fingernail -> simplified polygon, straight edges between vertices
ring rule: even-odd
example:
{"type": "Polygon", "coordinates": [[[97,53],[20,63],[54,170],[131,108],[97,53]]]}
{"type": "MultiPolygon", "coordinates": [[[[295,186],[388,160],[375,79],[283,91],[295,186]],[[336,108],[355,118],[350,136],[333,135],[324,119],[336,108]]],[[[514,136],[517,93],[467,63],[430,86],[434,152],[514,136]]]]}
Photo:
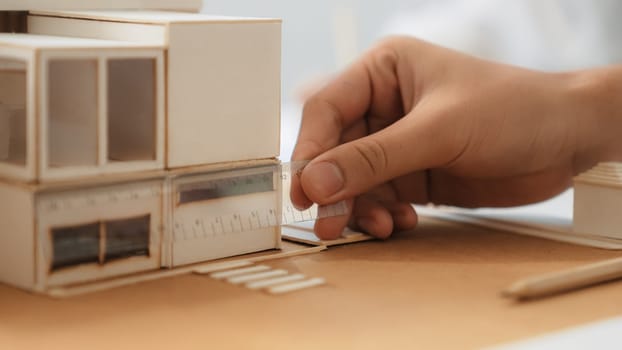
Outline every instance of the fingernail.
{"type": "Polygon", "coordinates": [[[292,203],[295,209],[296,209],[299,211],[303,211],[307,209],[313,205],[313,202],[309,201],[311,200],[301,200],[301,202],[300,203],[294,202],[292,200],[292,203]]]}
{"type": "Polygon", "coordinates": [[[319,197],[325,198],[333,195],[339,191],[344,187],[344,178],[340,169],[332,163],[328,162],[319,162],[308,166],[304,169],[303,176],[305,178],[305,182],[309,183],[313,192],[319,197]]]}

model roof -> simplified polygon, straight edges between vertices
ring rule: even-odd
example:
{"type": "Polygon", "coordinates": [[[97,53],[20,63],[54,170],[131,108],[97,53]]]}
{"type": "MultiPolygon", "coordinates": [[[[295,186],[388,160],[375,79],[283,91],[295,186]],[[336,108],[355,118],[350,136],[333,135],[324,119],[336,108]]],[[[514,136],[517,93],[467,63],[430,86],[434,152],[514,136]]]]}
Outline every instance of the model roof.
{"type": "Polygon", "coordinates": [[[281,19],[270,18],[234,17],[182,12],[158,11],[135,11],[130,10],[126,11],[35,11],[32,13],[40,15],[85,18],[97,20],[110,21],[116,21],[123,20],[129,22],[147,24],[158,24],[185,23],[192,22],[196,23],[241,22],[245,22],[249,21],[256,22],[281,22],[281,19]]]}
{"type": "Polygon", "coordinates": [[[156,9],[175,10],[198,11],[203,5],[203,0],[87,0],[61,0],[2,0],[0,3],[0,11],[16,11],[37,10],[68,9],[78,10],[79,9],[138,9],[156,9]]]}
{"type": "Polygon", "coordinates": [[[73,49],[106,48],[159,48],[158,46],[148,45],[137,43],[118,41],[93,39],[41,35],[16,33],[0,33],[0,46],[4,45],[9,46],[15,46],[34,49],[42,48],[57,49],[73,49]]]}

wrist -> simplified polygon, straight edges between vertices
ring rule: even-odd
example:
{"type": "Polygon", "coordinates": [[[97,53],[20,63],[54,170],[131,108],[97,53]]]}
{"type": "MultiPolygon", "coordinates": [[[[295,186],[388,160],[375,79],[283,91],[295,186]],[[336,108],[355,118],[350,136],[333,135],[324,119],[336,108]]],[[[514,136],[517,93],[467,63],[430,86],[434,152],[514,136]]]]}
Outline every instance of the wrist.
{"type": "Polygon", "coordinates": [[[568,112],[574,115],[577,134],[575,156],[575,173],[579,173],[588,169],[601,162],[622,161],[622,66],[607,67],[576,72],[566,75],[567,80],[566,89],[568,105],[572,109],[568,112]]]}

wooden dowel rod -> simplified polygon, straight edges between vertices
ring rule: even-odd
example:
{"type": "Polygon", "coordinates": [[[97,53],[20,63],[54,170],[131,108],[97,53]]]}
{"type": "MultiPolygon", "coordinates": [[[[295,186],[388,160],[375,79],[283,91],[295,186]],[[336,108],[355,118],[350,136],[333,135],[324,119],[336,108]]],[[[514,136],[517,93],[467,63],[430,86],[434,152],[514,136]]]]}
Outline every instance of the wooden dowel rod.
{"type": "Polygon", "coordinates": [[[622,258],[616,258],[565,270],[528,278],[516,282],[502,292],[503,296],[516,299],[528,299],[542,297],[582,288],[622,278],[622,258]]]}

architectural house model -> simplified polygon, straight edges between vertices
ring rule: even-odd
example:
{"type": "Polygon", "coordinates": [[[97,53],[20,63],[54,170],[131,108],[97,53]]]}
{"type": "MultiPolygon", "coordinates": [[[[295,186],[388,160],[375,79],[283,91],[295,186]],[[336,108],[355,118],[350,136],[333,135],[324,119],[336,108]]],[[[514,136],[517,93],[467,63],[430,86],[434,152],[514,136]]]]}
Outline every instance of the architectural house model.
{"type": "Polygon", "coordinates": [[[279,207],[281,198],[277,172],[272,171],[278,163],[280,114],[280,20],[221,17],[168,10],[197,11],[201,1],[88,1],[88,9],[123,9],[112,11],[82,11],[85,1],[65,1],[62,8],[54,1],[11,1],[0,5],[0,13],[0,20],[12,19],[2,25],[9,32],[0,34],[0,222],[4,223],[0,236],[0,281],[29,290],[43,292],[55,287],[84,283],[281,247],[280,227],[266,218],[247,223],[207,221],[236,208],[279,207]],[[253,229],[238,231],[235,226],[247,224],[253,229]]]}
{"type": "MultiPolygon", "coordinates": [[[[197,13],[201,0],[11,0],[0,3],[0,223],[0,282],[37,292],[49,292],[57,288],[132,276],[146,276],[162,269],[178,268],[215,259],[278,248],[281,244],[280,212],[260,213],[252,208],[281,208],[284,193],[278,168],[280,128],[280,20],[213,16],[197,13]],[[236,211],[251,209],[251,215],[243,221],[236,211]]],[[[619,247],[622,240],[622,220],[618,210],[622,204],[622,163],[605,163],[575,178],[574,234],[566,229],[543,235],[544,228],[512,225],[519,232],[586,244],[595,239],[604,247],[619,247]]],[[[474,219],[456,214],[443,214],[473,224],[474,219]]]]}

